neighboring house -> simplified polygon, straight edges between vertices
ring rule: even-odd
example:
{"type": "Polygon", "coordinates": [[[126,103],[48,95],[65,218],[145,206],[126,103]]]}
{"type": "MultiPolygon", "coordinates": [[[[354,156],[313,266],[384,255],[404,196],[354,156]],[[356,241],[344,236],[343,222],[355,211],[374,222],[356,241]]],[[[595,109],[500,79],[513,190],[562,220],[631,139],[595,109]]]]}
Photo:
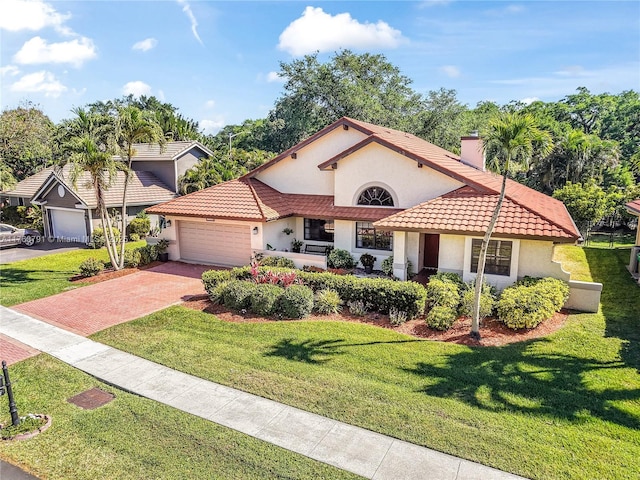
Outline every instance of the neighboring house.
{"type": "Polygon", "coordinates": [[[638,222],[636,234],[635,246],[631,250],[630,262],[628,268],[634,277],[634,278],[638,279],[638,283],[640,283],[640,212],[640,198],[626,204],[626,210],[632,215],[638,217],[638,222]]]}
{"type": "MultiPolygon", "coordinates": [[[[88,186],[88,176],[77,180],[75,187],[69,179],[70,167],[61,168],[49,167],[19,182],[14,189],[0,194],[5,204],[14,205],[42,205],[45,236],[84,242],[89,242],[94,228],[100,226],[100,219],[95,210],[96,206],[95,194],[92,187],[88,186]]],[[[178,179],[187,170],[196,164],[201,158],[211,156],[212,152],[198,142],[193,141],[167,142],[162,150],[158,145],[144,144],[134,144],[136,152],[132,162],[133,172],[129,182],[127,198],[127,216],[132,219],[140,211],[158,203],[165,202],[175,197],[178,191],[178,179]]],[[[119,173],[114,183],[107,191],[107,208],[121,209],[124,180],[124,173],[119,173]]],[[[158,223],[158,218],[151,217],[152,226],[158,223]]]]}
{"type": "MultiPolygon", "coordinates": [[[[497,201],[502,178],[486,171],[479,137],[463,137],[461,157],[412,135],[348,118],[342,118],[239,179],[214,186],[150,208],[148,212],[166,216],[172,225],[162,233],[173,242],[168,251],[172,259],[231,266],[248,264],[253,252],[267,252],[292,258],[297,266],[310,265],[326,266],[325,257],[311,254],[321,252],[323,246],[347,249],[357,260],[365,251],[377,257],[376,269],[386,257],[393,255],[395,276],[405,279],[409,260],[415,272],[425,269],[460,273],[466,281],[475,277],[480,243],[497,201]],[[290,253],[293,238],[306,242],[301,253],[290,253]],[[288,228],[294,231],[290,236],[282,231],[288,228]]],[[[569,276],[553,258],[554,244],[575,243],[581,236],[562,202],[513,181],[508,181],[505,202],[489,247],[486,270],[488,281],[501,288],[524,276],[552,276],[569,281],[569,276]]]]}

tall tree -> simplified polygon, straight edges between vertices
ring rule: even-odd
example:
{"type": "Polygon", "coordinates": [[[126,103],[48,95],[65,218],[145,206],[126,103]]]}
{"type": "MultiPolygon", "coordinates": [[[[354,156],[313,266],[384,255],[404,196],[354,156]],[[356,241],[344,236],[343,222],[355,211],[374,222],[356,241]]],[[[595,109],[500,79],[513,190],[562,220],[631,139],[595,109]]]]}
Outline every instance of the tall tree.
{"type": "Polygon", "coordinates": [[[133,145],[137,143],[143,143],[158,144],[162,151],[165,143],[163,132],[154,115],[150,112],[141,110],[134,106],[117,106],[114,135],[118,153],[128,172],[124,180],[124,184],[122,202],[121,237],[120,241],[119,268],[124,268],[125,235],[127,223],[127,195],[132,162],[137,152],[133,145]]]}
{"type": "Polygon", "coordinates": [[[501,210],[506,191],[506,186],[510,171],[523,164],[528,164],[536,151],[541,155],[545,155],[552,149],[552,139],[548,133],[538,128],[534,119],[530,114],[516,113],[503,113],[493,119],[482,136],[484,152],[495,152],[492,164],[497,172],[503,175],[500,193],[492,216],[486,231],[480,248],[476,279],[471,334],[472,338],[479,339],[480,304],[486,261],[487,249],[501,210]]]}
{"type": "Polygon", "coordinates": [[[319,62],[317,53],[286,63],[281,63],[279,75],[285,80],[284,93],[269,114],[270,129],[268,133],[269,142],[263,149],[271,151],[282,151],[341,117],[346,116],[412,133],[416,133],[419,127],[418,116],[424,109],[423,98],[410,87],[411,80],[403,74],[382,55],[364,54],[359,55],[347,50],[341,50],[325,63],[319,62]]]}
{"type": "Polygon", "coordinates": [[[11,168],[5,164],[3,160],[0,157],[0,191],[5,191],[10,190],[16,185],[17,181],[13,175],[11,168]]]}
{"type": "Polygon", "coordinates": [[[420,115],[421,126],[418,135],[432,143],[450,151],[457,153],[460,151],[460,137],[471,132],[464,130],[465,122],[467,118],[465,115],[468,111],[467,107],[460,103],[457,98],[455,90],[447,90],[443,88],[437,91],[430,91],[425,100],[425,106],[424,110],[420,115]]]}
{"type": "Polygon", "coordinates": [[[27,102],[17,108],[3,111],[0,117],[0,157],[11,171],[14,177],[19,181],[35,173],[50,164],[52,160],[52,146],[54,125],[48,117],[36,106],[32,102],[27,102]]]}

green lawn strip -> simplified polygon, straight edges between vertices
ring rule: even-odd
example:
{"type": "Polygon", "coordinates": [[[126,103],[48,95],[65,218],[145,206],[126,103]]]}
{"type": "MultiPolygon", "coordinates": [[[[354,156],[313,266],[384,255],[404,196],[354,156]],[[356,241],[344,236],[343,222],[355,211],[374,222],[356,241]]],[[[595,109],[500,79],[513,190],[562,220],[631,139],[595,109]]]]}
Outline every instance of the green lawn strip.
{"type": "MultiPolygon", "coordinates": [[[[253,479],[354,479],[359,477],[172,408],[104,385],[97,380],[43,354],[10,367],[20,414],[45,413],[52,416],[52,427],[29,441],[0,443],[0,458],[19,465],[41,478],[78,480],[102,478],[117,479],[184,479],[188,478],[253,479]],[[94,410],[84,410],[67,402],[68,398],[96,386],[117,396],[112,402],[94,410]]],[[[5,396],[0,399],[4,421],[8,420],[5,396]]]]}
{"type": "Polygon", "coordinates": [[[594,281],[586,257],[585,248],[564,244],[566,245],[556,245],[554,252],[554,261],[561,263],[563,270],[571,273],[571,280],[584,281],[589,282],[594,281]]]}
{"type": "Polygon", "coordinates": [[[209,315],[177,306],[94,335],[94,339],[189,373],[326,416],[532,478],[546,479],[635,478],[640,477],[640,356],[638,352],[640,325],[640,291],[624,270],[626,250],[585,249],[595,280],[603,281],[602,313],[571,315],[563,329],[547,338],[496,348],[471,348],[450,344],[417,340],[391,331],[361,324],[325,322],[224,323],[209,315]]]}
{"type": "MultiPolygon", "coordinates": [[[[84,284],[80,282],[71,282],[70,278],[79,273],[79,265],[90,256],[108,263],[108,255],[105,248],[100,249],[82,249],[69,252],[47,255],[31,259],[0,265],[0,305],[10,306],[56,294],[66,290],[76,288],[84,284]]],[[[147,242],[143,240],[138,242],[131,242],[126,245],[128,249],[144,246],[147,242]]]]}

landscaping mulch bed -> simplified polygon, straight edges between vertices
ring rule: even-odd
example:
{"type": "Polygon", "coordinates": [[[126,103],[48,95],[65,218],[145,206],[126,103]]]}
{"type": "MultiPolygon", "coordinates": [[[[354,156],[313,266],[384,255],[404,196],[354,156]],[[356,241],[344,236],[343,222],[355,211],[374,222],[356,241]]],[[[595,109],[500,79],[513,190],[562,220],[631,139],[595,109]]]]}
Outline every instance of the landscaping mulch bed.
{"type": "MultiPolygon", "coordinates": [[[[363,317],[352,315],[347,310],[339,314],[329,315],[322,315],[314,314],[300,321],[343,321],[363,323],[389,329],[421,339],[447,342],[473,346],[498,346],[543,337],[561,328],[565,323],[568,313],[564,311],[558,312],[550,319],[544,322],[534,329],[526,329],[515,331],[509,329],[501,322],[496,319],[489,318],[482,321],[480,329],[481,339],[478,341],[470,338],[469,333],[471,329],[471,318],[463,317],[457,320],[449,330],[443,332],[429,328],[423,319],[415,319],[398,326],[391,325],[387,315],[372,312],[363,317]]],[[[206,295],[199,295],[185,301],[182,305],[188,308],[213,314],[222,321],[238,323],[250,323],[273,322],[279,320],[257,316],[248,312],[244,314],[232,311],[221,305],[213,304],[206,295]]]]}
{"type": "Polygon", "coordinates": [[[162,262],[156,261],[146,265],[134,268],[126,268],[119,270],[115,270],[112,268],[107,268],[97,275],[90,277],[85,277],[81,275],[76,275],[70,278],[70,282],[96,283],[121,277],[154,267],[162,264],[162,262]]]}

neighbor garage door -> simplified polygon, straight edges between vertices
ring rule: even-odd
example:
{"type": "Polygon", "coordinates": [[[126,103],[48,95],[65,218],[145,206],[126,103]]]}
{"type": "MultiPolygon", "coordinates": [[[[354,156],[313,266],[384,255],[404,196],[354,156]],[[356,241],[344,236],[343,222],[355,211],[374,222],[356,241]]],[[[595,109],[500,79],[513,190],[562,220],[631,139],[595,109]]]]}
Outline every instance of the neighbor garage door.
{"type": "Polygon", "coordinates": [[[57,238],[70,239],[76,241],[85,242],[87,234],[86,232],[85,215],[83,211],[62,210],[54,209],[49,209],[52,223],[53,236],[57,238]]]}
{"type": "Polygon", "coordinates": [[[251,256],[251,239],[249,226],[241,225],[217,224],[180,221],[178,225],[180,252],[181,259],[185,260],[225,266],[239,266],[249,264],[251,256]]]}

